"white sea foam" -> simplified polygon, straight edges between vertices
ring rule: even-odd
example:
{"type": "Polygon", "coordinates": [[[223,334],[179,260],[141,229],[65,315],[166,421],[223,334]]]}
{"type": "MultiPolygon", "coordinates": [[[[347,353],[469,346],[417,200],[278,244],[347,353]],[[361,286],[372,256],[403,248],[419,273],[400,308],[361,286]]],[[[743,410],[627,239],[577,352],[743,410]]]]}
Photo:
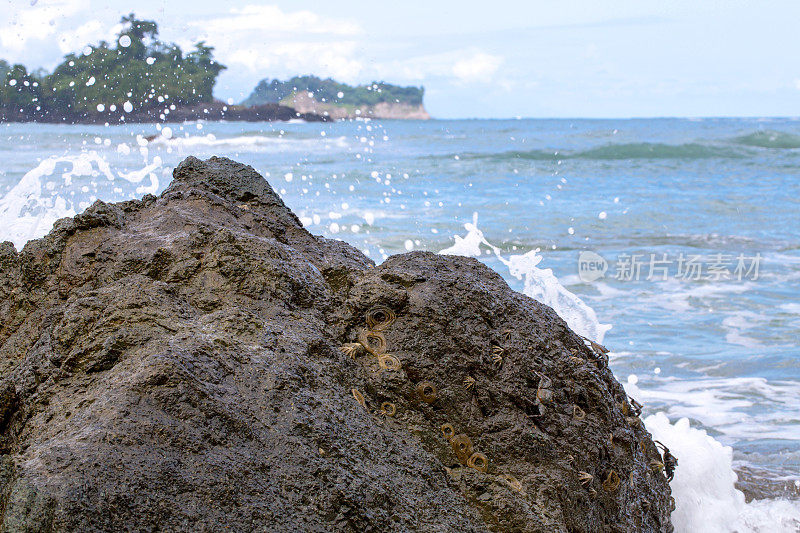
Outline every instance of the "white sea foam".
{"type": "Polygon", "coordinates": [[[213,134],[167,138],[162,135],[149,142],[149,146],[162,146],[187,150],[207,148],[226,150],[259,152],[264,151],[292,151],[300,149],[340,148],[345,148],[349,146],[346,138],[342,136],[322,139],[316,138],[301,139],[262,135],[243,135],[219,138],[213,134]]]}
{"type": "Polygon", "coordinates": [[[639,386],[628,383],[624,384],[627,393],[646,405],[664,409],[666,414],[672,418],[687,417],[715,430],[730,440],[763,439],[800,439],[800,417],[797,410],[796,400],[800,394],[800,384],[792,381],[771,381],[758,377],[742,377],[684,380],[673,378],[652,377],[646,385],[639,386]]]}
{"type": "Polygon", "coordinates": [[[689,312],[696,309],[701,305],[706,307],[714,298],[727,299],[732,294],[739,294],[751,291],[756,287],[753,282],[701,283],[690,281],[670,279],[659,284],[660,291],[652,294],[652,303],[672,312],[679,313],[689,312]]]}
{"type": "Polygon", "coordinates": [[[737,477],[732,467],[732,449],[723,445],[703,431],[691,427],[688,419],[682,418],[672,425],[665,414],[657,413],[644,420],[647,429],[678,458],[679,464],[671,485],[676,504],[676,508],[671,517],[677,533],[726,533],[731,532],[786,533],[800,531],[800,504],[786,500],[760,500],[746,503],[744,494],[734,487],[737,477]]]}
{"type": "Polygon", "coordinates": [[[602,344],[604,335],[612,326],[600,323],[594,310],[575,295],[562,286],[551,270],[537,267],[543,258],[537,253],[541,250],[536,249],[523,254],[512,254],[504,257],[499,248],[487,241],[483,233],[478,227],[478,213],[473,213],[473,222],[463,225],[467,232],[465,236],[454,236],[455,243],[451,247],[441,250],[439,254],[458,255],[479,258],[482,254],[482,246],[487,247],[508,269],[511,275],[520,280],[524,280],[524,294],[553,308],[575,332],[602,344]]]}
{"type": "Polygon", "coordinates": [[[97,198],[91,192],[97,189],[95,178],[102,177],[112,183],[118,177],[137,184],[149,176],[151,184],[137,188],[137,195],[156,191],[160,185],[155,171],[161,167],[162,163],[160,159],[156,158],[139,171],[115,174],[106,160],[95,151],[85,151],[76,155],[52,156],[40,162],[38,166],[26,173],[19,182],[0,199],[0,240],[9,240],[20,250],[28,240],[45,236],[59,218],[74,216],[78,210],[83,210],[97,198]],[[82,188],[86,191],[77,197],[73,196],[76,189],[72,180],[85,177],[89,183],[82,188]],[[64,194],[59,194],[57,178],[53,179],[60,164],[69,167],[61,172],[61,184],[64,194]]]}
{"type": "Polygon", "coordinates": [[[726,342],[733,344],[737,344],[749,348],[756,348],[760,347],[764,344],[754,337],[744,334],[748,330],[752,330],[756,328],[761,324],[769,320],[769,317],[750,311],[741,311],[732,314],[723,319],[722,324],[727,330],[726,337],[726,342]]]}
{"type": "Polygon", "coordinates": [[[780,308],[790,313],[800,315],[800,304],[796,303],[788,303],[780,305],[780,308]]]}

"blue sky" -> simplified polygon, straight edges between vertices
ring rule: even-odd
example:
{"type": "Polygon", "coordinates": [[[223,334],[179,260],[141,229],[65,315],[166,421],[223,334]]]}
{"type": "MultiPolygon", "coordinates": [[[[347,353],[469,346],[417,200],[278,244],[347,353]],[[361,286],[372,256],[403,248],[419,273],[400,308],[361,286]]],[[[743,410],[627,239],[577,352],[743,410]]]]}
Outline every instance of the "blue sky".
{"type": "MultiPolygon", "coordinates": [[[[426,108],[438,118],[485,117],[790,116],[800,116],[800,1],[681,0],[555,1],[450,1],[359,2],[347,0],[320,2],[283,1],[259,3],[252,0],[218,2],[179,0],[136,0],[136,15],[158,21],[163,39],[186,45],[201,38],[217,48],[218,59],[230,68],[220,77],[215,96],[240,102],[261,78],[311,73],[353,83],[378,80],[426,87],[426,108]]],[[[112,38],[120,15],[129,12],[132,3],[115,0],[0,0],[0,58],[34,67],[53,68],[66,52],[82,50],[84,44],[112,38]]]]}

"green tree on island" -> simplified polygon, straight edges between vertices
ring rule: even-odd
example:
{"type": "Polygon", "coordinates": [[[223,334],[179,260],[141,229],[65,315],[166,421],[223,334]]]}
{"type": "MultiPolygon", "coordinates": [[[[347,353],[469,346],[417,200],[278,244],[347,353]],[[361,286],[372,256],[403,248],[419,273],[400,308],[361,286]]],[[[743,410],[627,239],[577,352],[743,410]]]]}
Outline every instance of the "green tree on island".
{"type": "Polygon", "coordinates": [[[7,63],[3,60],[0,70],[5,70],[5,82],[0,87],[0,101],[2,105],[22,114],[32,114],[41,109],[42,91],[41,85],[39,80],[28,73],[25,65],[17,64],[9,67],[7,63]]]}
{"type": "Polygon", "coordinates": [[[213,48],[202,42],[196,44],[193,51],[185,55],[178,45],[158,41],[158,27],[157,22],[137,19],[132,13],[120,19],[123,25],[114,47],[103,41],[77,54],[68,54],[51,74],[38,78],[29,74],[22,65],[9,66],[4,61],[0,63],[0,108],[30,118],[38,116],[63,117],[68,120],[124,110],[147,111],[171,105],[191,105],[213,101],[213,90],[218,74],[227,67],[213,60],[213,48]]]}
{"type": "Polygon", "coordinates": [[[374,82],[366,85],[352,86],[337,82],[330,78],[324,79],[314,76],[297,76],[285,81],[264,79],[260,81],[249,97],[242,104],[247,105],[260,105],[266,103],[290,103],[291,99],[297,92],[310,92],[317,101],[346,106],[375,105],[382,102],[421,105],[423,101],[424,87],[403,87],[382,82],[374,82]]]}

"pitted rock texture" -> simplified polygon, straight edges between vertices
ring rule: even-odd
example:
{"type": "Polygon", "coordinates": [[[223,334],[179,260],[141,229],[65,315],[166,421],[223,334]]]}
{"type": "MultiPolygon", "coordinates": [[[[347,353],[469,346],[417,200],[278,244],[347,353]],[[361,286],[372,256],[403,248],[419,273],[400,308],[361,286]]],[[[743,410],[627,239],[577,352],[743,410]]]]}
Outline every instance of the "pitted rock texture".
{"type": "Polygon", "coordinates": [[[670,531],[670,490],[662,472],[650,465],[659,454],[606,364],[551,309],[511,290],[502,278],[476,260],[418,252],[391,257],[379,267],[347,244],[310,235],[262,177],[249,167],[220,157],[202,161],[190,157],[175,170],[173,182],[161,196],[114,204],[98,202],[76,217],[59,221],[50,234],[17,252],[9,242],[0,246],[0,519],[3,531],[592,531],[670,531]],[[356,341],[366,328],[367,313],[379,305],[392,310],[397,318],[379,333],[402,368],[388,370],[356,341]],[[485,472],[464,465],[440,427],[449,424],[489,461],[485,472]],[[437,391],[423,402],[417,385],[427,380],[437,391]]]}

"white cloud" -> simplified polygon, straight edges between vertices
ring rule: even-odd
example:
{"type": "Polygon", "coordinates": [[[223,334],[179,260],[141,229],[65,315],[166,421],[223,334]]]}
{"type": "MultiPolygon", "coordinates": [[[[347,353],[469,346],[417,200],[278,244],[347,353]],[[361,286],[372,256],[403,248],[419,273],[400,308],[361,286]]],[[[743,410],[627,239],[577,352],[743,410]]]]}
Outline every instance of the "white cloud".
{"type": "Polygon", "coordinates": [[[85,47],[104,39],[110,42],[120,27],[95,19],[92,15],[109,15],[92,9],[86,0],[50,0],[46,2],[33,2],[29,0],[11,10],[0,11],[0,55],[6,60],[23,63],[30,69],[41,67],[52,67],[61,61],[63,54],[81,52],[85,47]]]}
{"type": "Polygon", "coordinates": [[[472,54],[472,57],[459,60],[453,65],[452,70],[453,75],[461,81],[466,83],[480,81],[490,81],[488,78],[496,73],[503,61],[503,57],[480,52],[472,54]]]}
{"type": "Polygon", "coordinates": [[[44,4],[24,5],[11,9],[6,9],[0,12],[0,48],[13,53],[25,51],[30,45],[32,41],[44,41],[57,33],[59,23],[63,22],[64,18],[80,12],[85,6],[78,0],[54,0],[44,4]]]}
{"type": "Polygon", "coordinates": [[[408,81],[419,82],[434,77],[440,77],[449,75],[453,64],[462,54],[458,52],[442,52],[444,53],[431,54],[390,61],[374,65],[374,70],[377,78],[391,80],[397,78],[408,81]]]}
{"type": "Polygon", "coordinates": [[[233,68],[240,67],[262,76],[280,76],[311,73],[324,77],[329,76],[346,81],[355,81],[364,68],[358,53],[358,37],[364,30],[354,21],[334,18],[326,18],[307,10],[290,12],[273,5],[263,6],[249,5],[239,9],[231,9],[229,14],[215,19],[191,21],[188,25],[201,31],[200,37],[216,47],[216,54],[221,62],[233,68]]]}
{"type": "Polygon", "coordinates": [[[248,5],[240,9],[234,8],[230,10],[231,15],[207,21],[190,23],[192,25],[201,26],[207,29],[209,33],[228,32],[257,31],[267,37],[274,33],[340,35],[351,36],[364,32],[357,23],[342,19],[326,19],[308,10],[292,12],[285,12],[275,5],[248,5]]]}
{"type": "Polygon", "coordinates": [[[398,79],[408,82],[422,82],[433,79],[451,80],[455,78],[457,82],[496,81],[488,79],[495,73],[503,62],[503,57],[491,55],[469,48],[413,57],[406,59],[392,61],[375,65],[374,69],[379,78],[398,79]]]}
{"type": "Polygon", "coordinates": [[[113,40],[114,35],[109,32],[107,27],[100,20],[90,20],[74,29],[70,29],[62,32],[58,35],[58,46],[60,50],[64,54],[81,50],[89,44],[93,44],[102,39],[113,40]]]}
{"type": "Polygon", "coordinates": [[[271,72],[302,73],[312,73],[323,77],[330,76],[344,80],[354,80],[363,69],[362,63],[356,59],[356,43],[348,41],[340,42],[299,42],[265,43],[239,47],[229,52],[220,53],[221,61],[228,64],[239,64],[266,75],[271,72]]]}

